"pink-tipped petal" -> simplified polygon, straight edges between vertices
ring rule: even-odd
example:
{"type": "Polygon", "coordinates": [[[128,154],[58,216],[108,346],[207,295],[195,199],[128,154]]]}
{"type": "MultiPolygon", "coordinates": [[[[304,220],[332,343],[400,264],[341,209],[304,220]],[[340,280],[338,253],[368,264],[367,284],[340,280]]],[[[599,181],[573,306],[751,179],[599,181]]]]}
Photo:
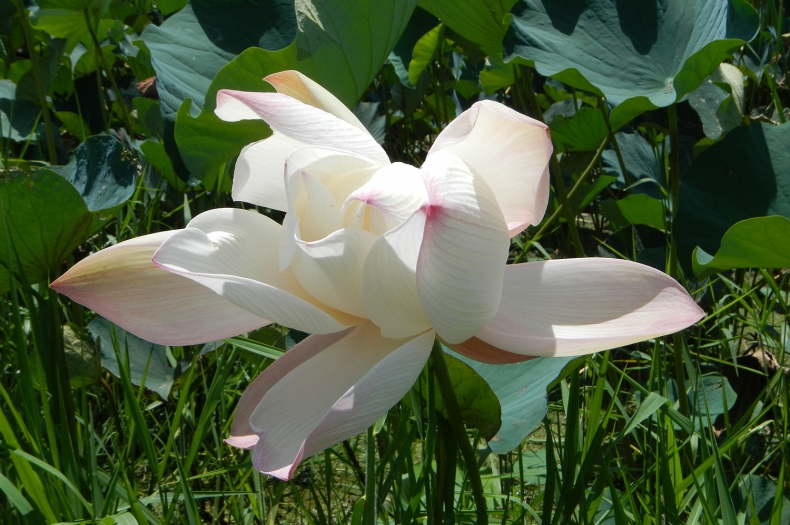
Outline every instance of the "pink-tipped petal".
{"type": "Polygon", "coordinates": [[[250,417],[250,429],[260,436],[253,453],[253,464],[259,471],[284,479],[289,479],[295,471],[301,459],[362,431],[373,423],[408,391],[424,366],[430,353],[434,336],[432,331],[411,339],[396,341],[381,337],[372,322],[357,327],[344,338],[314,353],[314,348],[305,350],[298,345],[287,353],[311,353],[306,359],[299,356],[300,364],[283,376],[265,393],[250,417]]]}
{"type": "Polygon", "coordinates": [[[230,436],[224,441],[228,444],[236,448],[242,449],[249,450],[253,449],[257,443],[259,439],[258,434],[248,434],[246,435],[235,436],[233,435],[230,436]]]}
{"type": "Polygon", "coordinates": [[[672,333],[687,327],[703,317],[704,313],[676,281],[662,272],[634,262],[604,258],[589,258],[537,262],[506,266],[501,306],[495,317],[476,337],[507,352],[539,356],[545,355],[568,356],[585,354],[621,346],[672,333]]]}
{"type": "Polygon", "coordinates": [[[429,329],[431,325],[422,308],[417,291],[416,272],[417,263],[425,225],[426,213],[422,210],[417,210],[413,215],[399,226],[380,237],[372,247],[365,263],[362,281],[362,300],[368,318],[381,328],[381,332],[384,337],[398,339],[416,335],[429,329]]]}
{"type": "Polygon", "coordinates": [[[272,136],[244,147],[241,152],[235,166],[232,190],[232,196],[234,200],[283,211],[287,210],[287,203],[285,186],[283,174],[286,159],[292,151],[304,145],[274,130],[272,136]]]}
{"type": "Polygon", "coordinates": [[[281,93],[250,92],[222,90],[217,93],[217,107],[215,112],[221,119],[232,121],[258,117],[264,120],[272,129],[294,140],[310,145],[330,147],[365,156],[384,165],[390,161],[381,147],[369,133],[323,110],[281,93]]]}
{"type": "Polygon", "coordinates": [[[350,110],[327,90],[311,79],[297,71],[288,70],[267,76],[263,79],[270,83],[278,92],[292,97],[302,102],[323,110],[334,115],[359,129],[367,132],[366,128],[350,110]]]}
{"type": "Polygon", "coordinates": [[[313,431],[305,444],[304,451],[305,456],[309,456],[352,436],[359,434],[374,423],[407,393],[418,377],[430,355],[436,333],[432,330],[409,340],[400,340],[401,346],[386,356],[369,371],[364,377],[347,391],[333,406],[320,423],[313,431]]]}
{"type": "Polygon", "coordinates": [[[207,287],[239,307],[283,325],[313,333],[330,333],[339,331],[359,323],[359,319],[321,304],[308,294],[300,284],[291,270],[279,271],[278,243],[281,226],[270,219],[253,211],[234,209],[216,209],[204,213],[194,218],[185,229],[180,231],[162,244],[153,257],[155,263],[172,273],[186,277],[207,287]]]}
{"type": "Polygon", "coordinates": [[[361,202],[373,208],[370,217],[370,230],[380,236],[403,222],[427,202],[428,198],[421,171],[415,167],[400,163],[394,163],[378,170],[367,183],[361,186],[350,194],[344,205],[344,209],[355,202],[361,202]]]}
{"type": "Polygon", "coordinates": [[[515,235],[531,224],[536,224],[542,219],[548,202],[549,188],[548,164],[552,154],[552,144],[547,125],[523,115],[501,104],[490,101],[480,101],[450,123],[438,136],[429,153],[429,157],[439,151],[448,151],[456,154],[483,178],[493,191],[505,217],[510,235],[515,235]]]}
{"type": "Polygon", "coordinates": [[[424,235],[417,265],[417,287],[420,300],[427,317],[441,338],[451,343],[459,343],[468,339],[484,328],[495,315],[501,299],[504,268],[509,250],[509,237],[504,218],[492,191],[482,179],[474,175],[460,158],[450,152],[438,151],[428,158],[422,168],[429,200],[424,235]]]}
{"type": "Polygon", "coordinates": [[[447,346],[460,354],[480,362],[497,365],[504,364],[511,364],[526,361],[534,358],[537,356],[532,356],[516,354],[502,350],[487,343],[475,337],[461,343],[455,344],[443,343],[447,346]]]}
{"type": "Polygon", "coordinates": [[[171,345],[186,345],[210,342],[254,330],[270,322],[239,307],[199,284],[161,269],[151,261],[152,256],[164,241],[172,237],[177,231],[171,231],[147,235],[128,240],[93,254],[78,263],[51,285],[53,289],[90,308],[119,326],[144,339],[158,344],[171,345]]]}
{"type": "Polygon", "coordinates": [[[279,381],[289,373],[322,350],[336,343],[346,336],[354,328],[350,328],[343,331],[324,335],[310,335],[266,368],[246,389],[237,405],[231,429],[231,435],[225,441],[232,446],[239,448],[252,449],[258,440],[258,434],[253,431],[249,423],[250,417],[266,393],[279,381]]]}

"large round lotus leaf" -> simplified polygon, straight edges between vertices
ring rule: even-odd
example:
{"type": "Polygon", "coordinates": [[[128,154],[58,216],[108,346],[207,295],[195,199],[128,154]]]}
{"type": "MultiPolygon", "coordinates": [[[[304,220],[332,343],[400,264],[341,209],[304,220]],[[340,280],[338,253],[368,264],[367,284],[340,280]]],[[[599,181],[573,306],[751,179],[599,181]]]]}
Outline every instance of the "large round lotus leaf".
{"type": "MultiPolygon", "coordinates": [[[[459,410],[464,421],[468,425],[478,429],[485,440],[492,439],[500,428],[502,423],[501,417],[502,413],[501,407],[496,395],[486,381],[466,363],[446,353],[446,361],[452,385],[457,399],[459,410]]],[[[438,384],[435,389],[436,395],[436,408],[445,418],[449,418],[438,384]]]]}
{"type": "Polygon", "coordinates": [[[781,216],[757,217],[738,222],[727,231],[721,241],[721,247],[714,257],[698,247],[693,251],[692,264],[695,275],[699,278],[704,278],[719,272],[737,268],[790,268],[790,219],[781,216]]]}
{"type": "Polygon", "coordinates": [[[216,94],[221,88],[251,91],[273,90],[262,78],[273,73],[290,69],[297,70],[319,82],[349,107],[353,106],[364,93],[395,45],[404,29],[415,6],[416,0],[307,0],[298,2],[296,8],[300,24],[294,41],[287,47],[278,51],[271,51],[252,46],[221,69],[205,91],[205,101],[201,112],[196,118],[186,102],[178,111],[175,129],[175,138],[184,162],[193,177],[201,179],[235,157],[246,144],[265,138],[271,132],[262,121],[224,122],[213,114],[216,94]]]}
{"type": "Polygon", "coordinates": [[[571,118],[567,118],[562,114],[557,114],[548,122],[551,130],[551,136],[555,144],[564,151],[594,151],[599,148],[603,140],[607,138],[608,132],[603,116],[599,110],[587,106],[575,111],[571,118]]]}
{"type": "Polygon", "coordinates": [[[439,20],[432,14],[418,6],[412,14],[401,36],[389,56],[389,61],[393,66],[401,82],[406,86],[413,89],[414,87],[409,79],[409,66],[412,59],[415,44],[427,33],[439,24],[439,20]]]}
{"type": "MultiPolygon", "coordinates": [[[[506,59],[520,58],[532,63],[542,75],[553,77],[575,87],[600,92],[611,102],[617,105],[633,98],[623,110],[631,117],[646,110],[670,105],[692,91],[732,52],[754,36],[759,20],[755,11],[742,0],[520,0],[512,10],[514,17],[504,40],[506,59]]],[[[614,127],[624,120],[612,115],[614,127]]]]}
{"type": "Polygon", "coordinates": [[[40,108],[32,102],[23,98],[16,98],[16,85],[9,80],[0,80],[0,137],[7,138],[16,141],[36,140],[34,128],[40,113],[40,108]]]}
{"type": "Polygon", "coordinates": [[[0,294],[10,288],[8,269],[12,264],[16,273],[21,269],[30,284],[45,280],[56,271],[71,251],[83,241],[93,218],[78,191],[66,180],[55,172],[47,170],[37,170],[31,175],[18,171],[0,172],[0,264],[0,294]]]}
{"type": "Polygon", "coordinates": [[[249,47],[260,47],[273,50],[284,48],[290,44],[296,34],[296,20],[293,0],[268,0],[264,2],[251,2],[247,0],[233,0],[218,2],[191,2],[182,10],[168,19],[160,26],[149,24],[141,36],[151,52],[152,64],[157,74],[157,90],[160,97],[163,117],[174,122],[178,108],[187,97],[193,99],[195,112],[202,108],[205,95],[213,78],[221,68],[249,47]]]}
{"type": "Polygon", "coordinates": [[[571,358],[555,357],[540,357],[519,363],[504,365],[490,365],[467,358],[445,348],[446,352],[466,364],[487,382],[499,401],[501,408],[501,428],[488,442],[489,447],[494,453],[505,454],[516,448],[522,441],[539,423],[547,414],[547,387],[559,374],[571,358]]]}
{"type": "Polygon", "coordinates": [[[419,5],[439,18],[453,30],[462,36],[479,45],[487,54],[494,55],[501,53],[502,41],[508,27],[508,13],[516,0],[420,0],[419,5]]]}
{"type": "MultiPolygon", "coordinates": [[[[629,133],[622,132],[615,134],[632,187],[632,193],[644,193],[654,198],[659,199],[664,198],[661,186],[661,175],[654,150],[649,142],[637,133],[629,133]]],[[[617,176],[616,185],[620,188],[625,188],[626,182],[614,148],[603,151],[602,157],[603,171],[608,174],[617,176]]]]}
{"type": "Polygon", "coordinates": [[[94,338],[100,340],[101,364],[116,377],[121,377],[120,366],[128,366],[129,379],[133,385],[142,385],[159,394],[163,399],[167,399],[170,390],[174,382],[174,371],[167,358],[165,347],[146,341],[127,332],[104,318],[98,317],[89,323],[88,328],[94,338]],[[121,364],[117,359],[121,356],[121,364]]]}
{"type": "Polygon", "coordinates": [[[140,166],[134,159],[130,151],[125,148],[121,142],[110,136],[91,136],[78,146],[74,152],[74,158],[70,164],[56,168],[81,194],[90,212],[96,212],[116,207],[127,201],[134,193],[140,166]]]}
{"type": "Polygon", "coordinates": [[[692,253],[697,246],[709,254],[714,254],[719,250],[722,237],[737,222],[756,217],[780,215],[790,219],[790,124],[777,126],[761,123],[755,123],[749,126],[734,128],[723,139],[704,150],[681,177],[679,210],[674,223],[673,232],[678,249],[680,263],[689,276],[692,271],[692,253]]]}

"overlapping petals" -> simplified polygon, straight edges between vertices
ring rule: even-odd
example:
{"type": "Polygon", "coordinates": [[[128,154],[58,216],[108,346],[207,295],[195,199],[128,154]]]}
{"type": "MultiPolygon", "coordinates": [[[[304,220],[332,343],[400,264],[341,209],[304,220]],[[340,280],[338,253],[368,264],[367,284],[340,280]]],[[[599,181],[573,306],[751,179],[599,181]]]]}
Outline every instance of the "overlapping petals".
{"type": "Polygon", "coordinates": [[[504,216],[511,236],[516,235],[529,225],[539,223],[547,207],[549,192],[549,180],[548,165],[553,151],[548,128],[545,124],[525,116],[503,105],[490,101],[478,102],[448,125],[437,138],[429,153],[428,158],[440,150],[457,154],[471,170],[479,174],[492,190],[504,216]]]}
{"type": "Polygon", "coordinates": [[[279,272],[279,258],[277,253],[280,225],[257,212],[234,209],[219,209],[206,212],[194,218],[185,229],[178,231],[165,241],[153,256],[153,262],[165,270],[200,284],[239,307],[277,323],[314,333],[332,333],[360,323],[359,319],[324,305],[304,290],[291,269],[279,272]]]}
{"type": "Polygon", "coordinates": [[[407,392],[419,374],[431,351],[435,333],[430,331],[408,339],[396,340],[381,337],[378,328],[371,323],[366,323],[339,337],[331,335],[309,337],[264,371],[249,388],[240,402],[229,443],[249,448],[254,447],[253,464],[262,472],[285,479],[290,478],[301,459],[366,429],[407,392]]]}
{"type": "Polygon", "coordinates": [[[480,101],[441,131],[421,168],[391,162],[352,112],[319,85],[294,71],[266,77],[278,93],[219,92],[216,113],[225,120],[264,119],[274,131],[270,137],[244,148],[236,164],[233,198],[287,212],[282,225],[257,212],[238,209],[211,210],[194,218],[185,229],[128,241],[88,257],[52,286],[142,337],[165,344],[192,344],[243,333],[272,322],[313,334],[268,367],[249,387],[238,404],[229,444],[253,451],[253,464],[262,472],[288,480],[302,458],[366,429],[407,392],[424,366],[436,337],[461,353],[487,363],[513,363],[536,356],[577,355],[620,346],[678,331],[698,320],[703,314],[679,284],[661,272],[632,262],[607,259],[560,260],[506,266],[511,237],[542,218],[549,198],[548,166],[553,150],[546,126],[492,101],[480,101]]]}
{"type": "Polygon", "coordinates": [[[222,119],[228,121],[263,119],[271,126],[273,134],[268,138],[245,147],[239,157],[233,183],[232,195],[234,199],[283,211],[287,209],[286,189],[283,179],[283,168],[290,153],[301,146],[316,146],[335,149],[369,158],[379,165],[389,164],[388,156],[349,109],[323,88],[298,72],[287,71],[267,76],[266,80],[276,88],[279,93],[253,93],[229,90],[222,90],[218,92],[216,114],[222,119]]]}
{"type": "Polygon", "coordinates": [[[162,232],[131,239],[90,255],[51,284],[52,288],[97,312],[119,326],[151,342],[168,345],[184,345],[206,343],[256,329],[269,324],[269,320],[237,306],[200,284],[182,278],[158,267],[152,261],[152,256],[161,245],[177,232],[162,232]]]}

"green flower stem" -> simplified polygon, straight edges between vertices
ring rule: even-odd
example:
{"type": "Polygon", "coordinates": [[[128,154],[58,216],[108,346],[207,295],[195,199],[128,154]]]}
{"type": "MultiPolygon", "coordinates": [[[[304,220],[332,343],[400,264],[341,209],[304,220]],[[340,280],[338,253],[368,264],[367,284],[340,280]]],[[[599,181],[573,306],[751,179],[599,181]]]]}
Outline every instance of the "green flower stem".
{"type": "MultiPolygon", "coordinates": [[[[124,124],[131,135],[133,131],[130,114],[126,105],[124,102],[114,76],[111,69],[106,62],[95,29],[92,24],[91,18],[87,9],[83,10],[85,21],[92,39],[97,56],[98,61],[110,82],[114,93],[123,113],[124,124]]],[[[111,106],[108,111],[111,115],[111,106]]]]}
{"type": "MultiPolygon", "coordinates": [[[[558,198],[566,216],[571,240],[577,257],[585,257],[584,251],[575,222],[575,210],[571,207],[566,190],[559,162],[553,153],[550,160],[550,170],[554,179],[558,198]]],[[[523,68],[526,72],[526,77],[522,83],[525,86],[528,99],[538,120],[544,122],[543,114],[532,87],[532,75],[529,68],[523,68]]]]}
{"type": "Polygon", "coordinates": [[[21,0],[16,0],[16,6],[26,44],[30,57],[34,79],[44,121],[49,161],[51,165],[57,165],[57,156],[55,148],[53,128],[40,68],[39,58],[34,47],[34,41],[26,11],[21,0]]]}
{"type": "Polygon", "coordinates": [[[609,112],[606,107],[606,103],[604,97],[598,97],[598,105],[604,119],[605,124],[610,136],[613,147],[621,170],[625,181],[626,188],[630,188],[631,182],[630,177],[627,171],[623,157],[614,131],[610,123],[609,112]]]}
{"type": "Polygon", "coordinates": [[[375,473],[376,469],[375,464],[376,451],[375,446],[375,437],[373,433],[373,425],[367,430],[366,476],[365,477],[365,498],[362,523],[366,525],[375,525],[376,521],[376,480],[375,473]]]}
{"type": "MultiPolygon", "coordinates": [[[[679,198],[680,176],[679,147],[676,103],[668,107],[670,139],[670,171],[671,213],[673,221],[678,212],[679,198]]],[[[688,417],[689,409],[685,391],[685,377],[682,352],[683,340],[681,332],[675,332],[673,336],[674,366],[675,379],[678,384],[680,413],[688,417]]],[[[678,256],[676,243],[673,234],[671,238],[669,261],[669,275],[677,280],[679,277],[678,256]]]]}
{"type": "MultiPolygon", "coordinates": [[[[514,261],[514,264],[522,262],[533,242],[541,238],[546,231],[560,215],[563,211],[564,206],[560,204],[550,217],[544,222],[536,234],[531,237],[525,244],[524,248],[514,261]]],[[[580,176],[569,193],[566,198],[571,199],[576,192],[592,171],[597,163],[612,135],[613,134],[609,133],[599,147],[594,156],[584,171],[580,176]]]]}
{"type": "Polygon", "coordinates": [[[483,487],[474,451],[467,435],[453,387],[441,345],[438,340],[434,342],[431,357],[431,363],[445,406],[449,415],[449,423],[455,436],[456,442],[466,465],[473,497],[475,501],[477,516],[477,524],[482,525],[488,524],[487,506],[483,491],[483,487]]]}

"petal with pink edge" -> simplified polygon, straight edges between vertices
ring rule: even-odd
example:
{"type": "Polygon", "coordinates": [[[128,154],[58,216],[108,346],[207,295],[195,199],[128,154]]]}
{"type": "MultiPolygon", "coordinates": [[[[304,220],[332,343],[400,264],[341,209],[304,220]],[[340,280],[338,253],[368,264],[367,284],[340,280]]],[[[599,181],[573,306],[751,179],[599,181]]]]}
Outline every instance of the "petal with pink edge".
{"type": "Polygon", "coordinates": [[[256,118],[263,119],[273,130],[307,145],[330,147],[362,155],[382,164],[390,163],[386,153],[369,133],[323,110],[281,93],[248,92],[229,90],[220,90],[217,95],[217,105],[215,112],[222,120],[235,121],[256,118]]]}
{"type": "Polygon", "coordinates": [[[52,288],[91,309],[130,332],[148,341],[166,345],[187,345],[205,343],[244,333],[269,324],[269,321],[237,306],[203,286],[157,267],[150,259],[164,241],[172,237],[177,231],[171,231],[147,235],[128,240],[93,254],[78,263],[52,284],[52,288]]]}
{"type": "Polygon", "coordinates": [[[265,394],[279,381],[288,374],[324,349],[336,343],[346,336],[354,328],[350,328],[343,331],[330,334],[309,336],[266,368],[245,390],[236,408],[231,429],[231,434],[225,441],[232,446],[245,449],[252,449],[258,440],[258,434],[253,431],[249,423],[249,419],[265,394]]]}
{"type": "Polygon", "coordinates": [[[434,338],[433,330],[410,339],[396,341],[381,337],[377,327],[370,322],[357,327],[345,337],[319,351],[306,340],[289,351],[297,354],[308,353],[308,358],[294,357],[300,363],[283,375],[265,392],[249,419],[250,429],[260,436],[253,453],[253,465],[262,472],[286,480],[292,476],[300,461],[305,457],[363,431],[406,394],[418,376],[430,354],[434,338]]]}
{"type": "Polygon", "coordinates": [[[542,219],[548,202],[549,188],[548,166],[553,149],[548,126],[493,101],[476,102],[472,107],[450,123],[438,136],[429,153],[429,157],[439,151],[448,151],[456,154],[475,171],[480,174],[493,191],[505,217],[510,235],[515,235],[531,224],[536,224],[542,219]]]}
{"type": "Polygon", "coordinates": [[[268,82],[280,93],[290,96],[302,102],[323,110],[349,123],[361,130],[367,132],[366,128],[350,110],[327,90],[311,79],[297,71],[289,70],[269,75],[263,79],[268,82]]]}
{"type": "Polygon", "coordinates": [[[153,257],[154,262],[166,270],[198,282],[240,307],[277,323],[311,333],[332,333],[360,323],[359,319],[321,304],[308,294],[300,284],[291,270],[279,271],[278,241],[281,226],[270,219],[253,211],[234,209],[216,209],[204,213],[194,218],[185,229],[180,231],[162,244],[153,257]]]}
{"type": "Polygon", "coordinates": [[[621,346],[672,333],[687,327],[703,317],[704,313],[676,281],[662,272],[634,262],[602,258],[586,258],[527,263],[506,266],[502,301],[496,316],[476,337],[505,351],[528,355],[568,356],[585,354],[621,346]]]}
{"type": "Polygon", "coordinates": [[[372,208],[370,216],[370,230],[377,235],[381,235],[402,223],[427,202],[428,198],[421,171],[415,167],[400,163],[394,163],[378,170],[366,184],[360,186],[349,195],[343,207],[347,208],[355,202],[361,202],[372,208]]]}
{"type": "Polygon", "coordinates": [[[440,151],[428,158],[422,168],[429,201],[423,239],[417,264],[417,290],[424,311],[441,338],[452,344],[464,342],[485,327],[494,316],[500,303],[504,270],[510,244],[507,227],[493,192],[483,180],[472,173],[461,159],[452,153],[440,151]]]}

